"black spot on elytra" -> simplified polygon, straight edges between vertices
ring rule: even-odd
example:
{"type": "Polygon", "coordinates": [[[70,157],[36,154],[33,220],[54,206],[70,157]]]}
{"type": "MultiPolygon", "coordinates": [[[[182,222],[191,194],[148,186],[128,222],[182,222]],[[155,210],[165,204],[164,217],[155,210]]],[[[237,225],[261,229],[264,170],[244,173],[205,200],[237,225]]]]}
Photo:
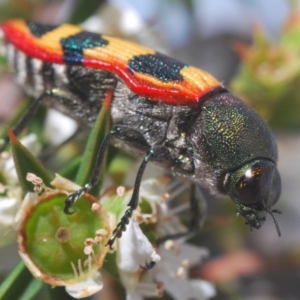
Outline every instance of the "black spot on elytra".
{"type": "Polygon", "coordinates": [[[30,31],[34,36],[39,38],[43,36],[45,34],[57,28],[59,26],[57,25],[50,25],[38,23],[31,21],[26,21],[28,28],[29,26],[30,31]]]}
{"type": "Polygon", "coordinates": [[[187,65],[165,55],[160,53],[150,54],[135,56],[129,61],[128,68],[129,69],[134,72],[146,74],[150,75],[164,82],[179,80],[183,80],[183,76],[180,74],[180,70],[186,67],[187,65]]]}
{"type": "Polygon", "coordinates": [[[108,41],[102,38],[100,34],[93,33],[91,32],[83,31],[79,33],[66,38],[62,38],[60,42],[64,52],[64,60],[66,63],[77,64],[81,64],[83,60],[83,50],[92,48],[97,47],[105,47],[108,43],[108,41]]]}

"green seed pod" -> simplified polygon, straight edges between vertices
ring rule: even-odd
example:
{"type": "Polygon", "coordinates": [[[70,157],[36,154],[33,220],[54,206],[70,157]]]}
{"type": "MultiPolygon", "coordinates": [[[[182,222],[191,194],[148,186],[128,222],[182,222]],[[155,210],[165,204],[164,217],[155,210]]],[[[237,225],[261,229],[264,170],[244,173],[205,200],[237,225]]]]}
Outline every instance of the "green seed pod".
{"type": "Polygon", "coordinates": [[[48,191],[41,196],[31,193],[27,194],[18,217],[19,221],[19,252],[25,263],[34,276],[54,286],[63,286],[81,282],[95,275],[98,269],[102,266],[104,258],[108,250],[105,246],[111,233],[108,222],[108,218],[105,209],[104,211],[95,198],[88,194],[83,195],[80,200],[74,206],[74,212],[70,215],[66,215],[63,211],[62,203],[67,195],[60,190],[48,191]]]}

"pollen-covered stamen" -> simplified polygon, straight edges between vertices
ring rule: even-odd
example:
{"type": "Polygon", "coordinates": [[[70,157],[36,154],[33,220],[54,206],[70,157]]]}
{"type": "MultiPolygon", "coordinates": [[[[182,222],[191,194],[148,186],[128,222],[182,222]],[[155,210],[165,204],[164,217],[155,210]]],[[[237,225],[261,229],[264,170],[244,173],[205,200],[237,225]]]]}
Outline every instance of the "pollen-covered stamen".
{"type": "Polygon", "coordinates": [[[95,243],[94,239],[90,238],[87,238],[84,243],[85,244],[84,251],[83,249],[84,254],[88,256],[86,260],[83,262],[83,266],[86,267],[88,267],[88,273],[91,274],[92,274],[92,268],[93,260],[96,261],[95,250],[94,252],[93,246],[95,243]]]}
{"type": "Polygon", "coordinates": [[[104,229],[100,229],[96,231],[96,236],[94,240],[98,243],[102,241],[103,237],[107,237],[108,233],[108,231],[104,229]]]}
{"type": "Polygon", "coordinates": [[[85,246],[84,250],[84,254],[89,255],[90,255],[94,252],[93,251],[92,245],[88,245],[86,246],[85,246]]]}
{"type": "Polygon", "coordinates": [[[176,271],[175,276],[176,274],[176,277],[180,278],[184,278],[186,275],[186,271],[184,267],[182,266],[180,266],[176,271]]]}
{"type": "Polygon", "coordinates": [[[92,246],[94,243],[94,239],[90,238],[87,238],[84,243],[86,246],[92,246]]]}
{"type": "Polygon", "coordinates": [[[108,233],[107,230],[104,229],[100,229],[96,231],[96,236],[107,236],[108,233]]]}
{"type": "Polygon", "coordinates": [[[91,210],[94,212],[98,212],[101,208],[100,204],[98,203],[93,203],[92,206],[91,210]]]}
{"type": "Polygon", "coordinates": [[[27,181],[31,182],[34,186],[34,192],[38,194],[39,195],[43,193],[45,191],[49,190],[49,188],[47,188],[43,182],[43,180],[39,177],[32,173],[27,173],[26,178],[27,181]]]}
{"type": "Polygon", "coordinates": [[[175,245],[174,241],[172,240],[168,240],[164,243],[164,247],[166,250],[170,250],[169,251],[174,249],[175,245]]]}
{"type": "Polygon", "coordinates": [[[167,192],[162,195],[162,200],[166,201],[170,198],[170,194],[167,192]]]}
{"type": "Polygon", "coordinates": [[[181,263],[182,266],[186,268],[187,268],[191,267],[191,263],[189,259],[184,259],[181,263]]]}
{"type": "Polygon", "coordinates": [[[119,197],[123,197],[124,195],[126,190],[124,186],[118,186],[118,189],[117,187],[116,192],[119,197]]]}
{"type": "Polygon", "coordinates": [[[83,268],[82,264],[81,259],[78,259],[77,266],[72,262],[71,261],[71,265],[74,275],[74,277],[77,279],[83,276],[84,276],[83,268]]]}
{"type": "MultiPolygon", "coordinates": [[[[100,244],[102,242],[103,238],[103,237],[107,237],[108,233],[108,231],[104,229],[100,229],[95,232],[95,237],[93,238],[87,238],[84,243],[86,247],[93,247],[94,244],[100,244]]],[[[88,255],[90,250],[86,249],[84,253],[88,255]]]]}
{"type": "Polygon", "coordinates": [[[108,235],[108,231],[104,229],[100,229],[98,230],[97,230],[95,234],[96,234],[95,238],[94,239],[95,243],[99,243],[98,244],[103,240],[103,237],[105,237],[108,235]]]}

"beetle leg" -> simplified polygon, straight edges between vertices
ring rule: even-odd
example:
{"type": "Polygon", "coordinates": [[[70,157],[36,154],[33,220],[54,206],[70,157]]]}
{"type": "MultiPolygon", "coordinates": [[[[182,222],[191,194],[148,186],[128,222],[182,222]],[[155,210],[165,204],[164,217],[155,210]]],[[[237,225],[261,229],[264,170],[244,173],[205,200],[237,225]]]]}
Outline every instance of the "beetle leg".
{"type": "Polygon", "coordinates": [[[157,145],[159,146],[154,146],[148,150],[140,166],[135,180],[133,192],[130,200],[128,204],[129,208],[125,212],[123,216],[117,226],[114,230],[112,235],[108,241],[106,245],[108,245],[112,250],[112,246],[116,238],[120,238],[122,236],[122,232],[126,230],[126,226],[129,222],[129,220],[132,215],[133,211],[137,208],[139,200],[139,191],[143,174],[146,167],[149,161],[162,161],[165,163],[171,163],[172,159],[169,152],[166,147],[157,145]]]}
{"type": "MultiPolygon", "coordinates": [[[[41,103],[48,97],[52,98],[57,99],[64,102],[67,105],[71,105],[73,101],[72,99],[72,95],[65,91],[60,89],[54,88],[52,89],[48,89],[43,92],[40,96],[33,100],[29,107],[23,115],[15,126],[13,130],[14,134],[17,135],[27,126],[36,113],[41,103]]],[[[9,141],[9,140],[8,136],[2,140],[1,143],[0,147],[0,151],[6,147],[9,141]]]]}
{"type": "MultiPolygon", "coordinates": [[[[70,208],[84,193],[89,191],[92,187],[98,183],[103,160],[105,152],[109,144],[110,140],[114,137],[124,141],[124,142],[132,147],[136,147],[141,150],[147,153],[142,164],[140,168],[145,164],[146,165],[153,155],[156,161],[168,161],[165,156],[161,155],[166,152],[166,148],[161,146],[157,146],[151,147],[141,133],[137,131],[121,125],[118,125],[111,130],[106,136],[103,140],[101,145],[98,151],[96,160],[95,167],[88,183],[82,187],[82,188],[68,196],[65,202],[64,213],[71,214],[70,208]],[[152,150],[157,148],[157,147],[165,149],[161,150],[158,154],[152,150]]],[[[129,203],[135,208],[137,204],[133,206],[133,200],[129,203]]],[[[140,178],[138,172],[137,179],[140,178]]],[[[142,172],[140,176],[142,176],[143,170],[139,171],[142,172]]],[[[136,182],[135,186],[138,184],[136,182]]]]}
{"type": "Polygon", "coordinates": [[[99,180],[100,172],[102,165],[105,152],[108,146],[110,141],[113,137],[124,140],[125,142],[139,147],[139,149],[145,150],[145,153],[150,147],[150,146],[145,139],[142,134],[135,130],[130,129],[125,126],[118,125],[111,130],[104,138],[100,147],[98,151],[94,169],[92,174],[88,183],[83,186],[82,188],[71,194],[66,198],[65,203],[64,212],[67,214],[71,214],[70,208],[84,193],[89,191],[94,185],[96,185],[99,180]]]}
{"type": "MultiPolygon", "coordinates": [[[[17,135],[27,126],[29,122],[35,114],[37,111],[40,104],[41,103],[43,102],[44,98],[48,96],[49,91],[45,91],[42,95],[37,98],[31,103],[29,107],[15,126],[13,130],[14,134],[17,135]]],[[[0,150],[3,150],[7,145],[9,141],[9,139],[7,135],[1,142],[1,148],[0,150]]]]}

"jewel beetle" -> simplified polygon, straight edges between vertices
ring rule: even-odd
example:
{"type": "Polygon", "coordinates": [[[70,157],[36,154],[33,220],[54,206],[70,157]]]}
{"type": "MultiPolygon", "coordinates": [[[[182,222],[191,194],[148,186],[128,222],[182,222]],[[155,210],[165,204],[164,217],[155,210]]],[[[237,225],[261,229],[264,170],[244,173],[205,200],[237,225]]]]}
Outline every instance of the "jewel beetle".
{"type": "MultiPolygon", "coordinates": [[[[113,37],[86,31],[75,25],[48,25],[22,20],[9,20],[1,24],[2,51],[15,71],[17,81],[22,84],[26,92],[36,99],[22,120],[28,120],[40,102],[44,103],[59,110],[82,124],[92,126],[105,99],[109,99],[111,107],[111,116],[114,126],[104,139],[98,153],[97,163],[89,182],[79,190],[68,197],[65,202],[65,213],[71,213],[71,205],[85,192],[98,182],[102,159],[112,137],[117,138],[144,156],[136,177],[133,194],[126,211],[109,241],[108,244],[111,248],[116,238],[120,237],[138,203],[139,188],[146,165],[150,161],[170,170],[174,176],[184,177],[216,194],[229,195],[236,205],[237,212],[244,217],[251,228],[259,229],[264,224],[266,212],[272,216],[279,235],[281,231],[273,214],[278,211],[271,208],[279,199],[281,188],[281,179],[276,165],[278,157],[276,142],[273,134],[265,122],[249,107],[207,72],[181,62],[146,47],[113,37]]],[[[19,129],[24,126],[25,121],[20,123],[19,129]]]]}

